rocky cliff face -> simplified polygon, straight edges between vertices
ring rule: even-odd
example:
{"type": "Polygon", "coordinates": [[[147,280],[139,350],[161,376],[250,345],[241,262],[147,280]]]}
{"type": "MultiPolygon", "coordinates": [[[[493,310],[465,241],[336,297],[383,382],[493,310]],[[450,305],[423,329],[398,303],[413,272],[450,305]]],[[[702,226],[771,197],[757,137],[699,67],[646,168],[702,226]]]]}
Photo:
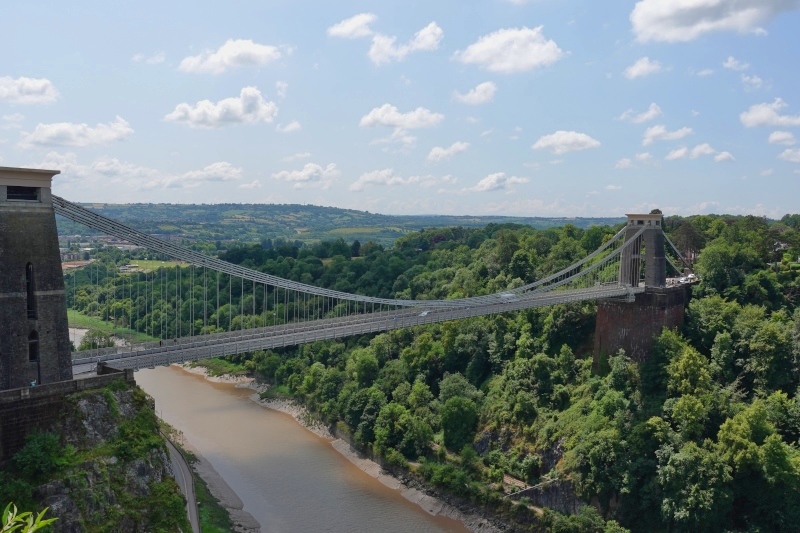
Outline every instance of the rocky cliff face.
{"type": "MultiPolygon", "coordinates": [[[[17,501],[31,501],[37,509],[50,507],[47,517],[57,517],[54,527],[55,533],[106,532],[136,533],[150,531],[188,531],[183,499],[175,482],[163,439],[159,434],[152,400],[139,388],[120,382],[107,388],[81,392],[68,396],[59,420],[43,435],[31,440],[8,464],[6,475],[18,478],[33,477],[29,482],[30,493],[17,495],[17,501]],[[49,471],[34,475],[25,467],[36,454],[47,456],[45,462],[51,465],[49,471]],[[41,443],[58,438],[58,450],[41,443]]],[[[14,494],[5,494],[10,500],[14,494]]]]}

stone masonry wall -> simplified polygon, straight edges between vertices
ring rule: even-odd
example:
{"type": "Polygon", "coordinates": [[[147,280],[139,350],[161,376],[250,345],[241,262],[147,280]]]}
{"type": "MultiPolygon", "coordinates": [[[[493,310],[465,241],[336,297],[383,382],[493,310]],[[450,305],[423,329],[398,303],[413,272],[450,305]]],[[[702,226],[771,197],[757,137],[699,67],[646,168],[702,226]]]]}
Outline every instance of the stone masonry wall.
{"type": "Polygon", "coordinates": [[[624,349],[626,354],[635,361],[641,362],[647,359],[652,349],[655,338],[666,328],[677,328],[682,325],[687,297],[687,288],[683,286],[664,288],[647,288],[645,293],[637,294],[635,302],[628,303],[622,300],[598,300],[594,345],[594,369],[598,370],[601,356],[613,355],[620,349],[624,349]]]}
{"type": "Polygon", "coordinates": [[[71,379],[71,360],[64,287],[58,246],[55,216],[50,204],[0,202],[0,390],[25,386],[33,380],[40,384],[71,379]],[[29,262],[34,266],[34,296],[37,318],[29,318],[27,313],[26,266],[29,262]],[[28,339],[33,330],[39,335],[39,362],[30,362],[28,355],[28,339]]]}
{"type": "Polygon", "coordinates": [[[0,391],[0,463],[9,459],[24,446],[26,436],[33,431],[51,426],[62,410],[65,395],[82,390],[104,387],[115,380],[124,379],[130,383],[136,383],[131,369],[83,379],[66,381],[40,386],[0,391]]]}

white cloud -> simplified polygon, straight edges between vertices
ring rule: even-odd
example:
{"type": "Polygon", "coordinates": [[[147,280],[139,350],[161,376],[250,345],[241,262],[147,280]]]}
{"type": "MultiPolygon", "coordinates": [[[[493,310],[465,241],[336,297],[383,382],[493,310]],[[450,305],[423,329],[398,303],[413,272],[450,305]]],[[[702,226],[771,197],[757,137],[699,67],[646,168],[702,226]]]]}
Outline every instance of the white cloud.
{"type": "MultiPolygon", "coordinates": [[[[395,174],[391,167],[386,169],[373,171],[362,174],[357,180],[350,185],[349,190],[356,192],[362,191],[368,186],[405,186],[417,184],[426,187],[432,186],[436,182],[436,178],[432,176],[413,176],[406,178],[395,174]]],[[[446,183],[452,183],[452,178],[448,175],[441,179],[446,183]]]]}
{"type": "Polygon", "coordinates": [[[638,153],[634,156],[637,161],[640,161],[645,162],[651,160],[652,160],[652,155],[648,152],[641,152],[643,153],[638,153]]]}
{"type": "Polygon", "coordinates": [[[241,91],[239,97],[226,98],[216,103],[206,100],[201,100],[193,106],[187,103],[182,103],[176,106],[175,110],[163,118],[168,121],[185,123],[194,128],[217,128],[231,124],[248,123],[271,123],[277,114],[278,108],[274,102],[266,101],[259,90],[255,87],[244,87],[241,91]]]}
{"type": "Polygon", "coordinates": [[[707,68],[696,72],[695,74],[700,77],[704,77],[712,75],[715,71],[712,69],[707,68]]]}
{"type": "Polygon", "coordinates": [[[768,142],[772,144],[791,145],[795,144],[796,140],[792,132],[786,131],[774,131],[769,135],[768,142]]]}
{"type": "Polygon", "coordinates": [[[777,98],[771,103],[764,103],[753,105],[747,111],[740,113],[740,120],[746,127],[767,126],[781,126],[785,127],[800,126],[800,115],[780,115],[777,111],[788,106],[781,98],[777,98]]]}
{"type": "Polygon", "coordinates": [[[413,147],[416,142],[417,138],[409,133],[406,129],[397,126],[389,136],[376,139],[371,142],[370,145],[375,145],[386,144],[390,145],[395,144],[400,144],[402,153],[413,147]]]}
{"type": "Polygon", "coordinates": [[[646,56],[639,59],[632,65],[626,68],[623,74],[627,79],[633,79],[650,75],[662,71],[663,67],[659,61],[651,60],[646,56]]]}
{"type": "Polygon", "coordinates": [[[59,93],[51,81],[45,78],[35,78],[21,77],[14,79],[5,75],[5,77],[0,77],[0,101],[8,102],[18,104],[39,104],[52,103],[59,97],[59,93]]]}
{"type": "Polygon", "coordinates": [[[283,158],[282,159],[283,162],[290,162],[311,157],[311,153],[307,151],[299,152],[283,158]]]}
{"type": "Polygon", "coordinates": [[[453,143],[449,148],[438,147],[434,147],[427,156],[427,162],[438,162],[450,158],[456,154],[465,151],[469,148],[470,144],[466,142],[459,142],[461,141],[453,143]]]}
{"type": "Polygon", "coordinates": [[[64,155],[52,152],[47,155],[45,164],[54,164],[59,166],[51,167],[46,166],[41,168],[60,168],[65,175],[79,177],[83,182],[100,181],[123,185],[134,189],[147,190],[158,188],[195,188],[210,182],[227,182],[239,180],[243,173],[242,169],[224,161],[213,163],[201,169],[177,174],[167,173],[148,167],[122,161],[116,158],[101,158],[88,165],[78,165],[76,154],[68,153],[64,155]]]}
{"type": "Polygon", "coordinates": [[[741,62],[732,56],[729,56],[722,64],[723,67],[727,69],[737,71],[741,71],[745,70],[749,68],[750,64],[745,62],[741,62]]]}
{"type": "Polygon", "coordinates": [[[371,13],[361,13],[347,19],[343,20],[327,29],[327,33],[329,36],[349,39],[353,39],[371,36],[373,32],[369,26],[377,20],[377,16],[371,13]]]}
{"type": "Polygon", "coordinates": [[[746,90],[754,90],[758,89],[762,87],[764,83],[762,79],[758,76],[754,75],[750,76],[743,74],[741,76],[741,80],[746,90]]]}
{"type": "Polygon", "coordinates": [[[800,163],[800,147],[795,149],[786,149],[778,156],[782,159],[791,162],[800,163]]]}
{"type": "Polygon", "coordinates": [[[1,129],[12,129],[21,128],[21,124],[25,117],[19,113],[15,113],[8,115],[4,115],[0,117],[4,123],[0,128],[1,129]]]}
{"type": "Polygon", "coordinates": [[[483,36],[463,50],[455,53],[454,58],[462,63],[479,65],[492,72],[509,73],[522,72],[549,65],[561,59],[566,55],[553,40],[547,40],[542,33],[542,25],[535,28],[526,27],[502,29],[483,36]]]}
{"type": "Polygon", "coordinates": [[[605,187],[606,190],[614,191],[621,190],[622,188],[622,186],[611,184],[610,184],[606,186],[605,187]]]}
{"type": "Polygon", "coordinates": [[[302,169],[289,171],[282,171],[272,174],[272,178],[293,183],[295,189],[301,189],[315,187],[320,187],[323,189],[328,189],[334,181],[340,177],[341,173],[337,168],[336,164],[331,163],[324,167],[314,163],[306,163],[302,169]]]}
{"type": "Polygon", "coordinates": [[[131,59],[135,62],[140,63],[152,64],[151,65],[163,63],[166,59],[165,52],[158,52],[151,56],[147,56],[143,54],[139,53],[135,54],[131,59]]]}
{"type": "Polygon", "coordinates": [[[129,123],[117,115],[115,120],[107,124],[97,124],[94,128],[84,123],[79,124],[63,122],[64,123],[38,124],[32,133],[25,132],[21,134],[22,139],[18,145],[22,148],[30,148],[36,146],[65,146],[82,147],[105,144],[124,139],[135,133],[129,123]]]}
{"type": "MultiPolygon", "coordinates": [[[[690,150],[686,147],[682,147],[671,151],[665,158],[667,160],[672,160],[683,159],[687,157],[694,159],[704,156],[710,156],[716,154],[716,150],[707,143],[703,143],[697,145],[690,150]]],[[[724,159],[717,159],[718,161],[724,159]]]]}
{"type": "Polygon", "coordinates": [[[380,34],[375,34],[368,55],[375,65],[381,65],[395,60],[400,61],[404,60],[410,53],[417,51],[430,51],[438,49],[440,43],[444,33],[443,30],[434,22],[432,22],[416,33],[413,38],[406,43],[401,45],[395,45],[397,37],[380,34]]]}
{"type": "Polygon", "coordinates": [[[157,178],[145,184],[144,188],[162,187],[165,188],[193,188],[209,182],[225,182],[239,180],[244,172],[240,167],[236,167],[227,162],[218,162],[207,166],[200,170],[186,172],[182,174],[166,176],[161,178],[157,178]]]}
{"type": "Polygon", "coordinates": [[[555,133],[543,136],[536,141],[532,146],[533,149],[550,149],[554,154],[558,155],[569,152],[582,150],[599,147],[601,143],[587,134],[574,131],[568,131],[560,130],[555,133]]]}
{"type": "Polygon", "coordinates": [[[618,161],[615,165],[614,169],[628,169],[633,167],[633,163],[631,159],[627,158],[623,158],[618,161]]]}
{"type": "Polygon", "coordinates": [[[470,188],[462,189],[463,192],[490,192],[500,190],[509,190],[511,185],[527,183],[529,179],[524,177],[508,176],[503,172],[499,172],[488,175],[482,179],[474,186],[470,188]]]}
{"type": "Polygon", "coordinates": [[[250,183],[244,184],[239,185],[239,188],[244,189],[252,189],[261,188],[261,184],[259,180],[255,180],[250,183]]]}
{"type": "Polygon", "coordinates": [[[262,66],[279,59],[282,55],[279,49],[275,46],[259,44],[247,39],[228,39],[217,51],[207,50],[198,55],[184,58],[181,62],[179,67],[181,71],[193,73],[205,73],[220,74],[232,68],[262,66]]]}
{"type": "Polygon", "coordinates": [[[687,0],[675,1],[653,0],[640,0],[635,6],[630,15],[633,31],[640,42],[656,41],[669,42],[685,42],[693,40],[707,33],[719,31],[736,31],[742,33],[765,33],[760,26],[782,12],[796,9],[800,4],[797,0],[687,0]]]}
{"type": "Polygon", "coordinates": [[[617,118],[620,120],[629,121],[638,124],[652,120],[662,115],[663,113],[660,107],[656,103],[651,103],[647,111],[638,114],[633,111],[633,109],[628,109],[617,118]]]}
{"type": "Polygon", "coordinates": [[[362,117],[359,124],[362,127],[366,127],[385,126],[398,128],[411,129],[432,127],[437,125],[444,119],[444,115],[439,113],[435,113],[423,107],[419,107],[412,111],[405,113],[401,113],[398,108],[387,103],[380,107],[373,108],[370,112],[362,117]]]}
{"type": "Polygon", "coordinates": [[[486,103],[492,101],[496,92],[497,88],[496,84],[490,81],[478,84],[475,88],[469,90],[465,95],[454,91],[454,99],[461,103],[472,105],[477,105],[486,103]]]}
{"type": "Polygon", "coordinates": [[[276,127],[276,131],[283,133],[288,133],[298,131],[302,129],[301,125],[298,121],[294,120],[285,125],[279,124],[276,127]]]}
{"type": "Polygon", "coordinates": [[[716,150],[707,143],[703,143],[695,146],[692,150],[690,156],[693,160],[703,156],[716,154],[716,150]]]}
{"type": "Polygon", "coordinates": [[[672,132],[668,131],[664,125],[657,125],[648,128],[644,134],[642,144],[645,146],[651,145],[654,141],[663,140],[675,140],[683,138],[693,133],[692,128],[686,127],[681,128],[672,132]]]}
{"type": "Polygon", "coordinates": [[[715,162],[734,161],[735,159],[734,157],[730,152],[724,151],[719,153],[714,157],[715,162]]]}
{"type": "Polygon", "coordinates": [[[279,98],[285,98],[287,93],[288,87],[288,83],[284,81],[277,81],[275,84],[276,90],[276,94],[277,94],[279,98]]]}
{"type": "Polygon", "coordinates": [[[761,175],[759,176],[766,177],[770,176],[774,173],[774,169],[773,168],[769,168],[769,169],[762,170],[759,174],[761,175]]]}
{"type": "MultiPolygon", "coordinates": [[[[683,159],[687,157],[691,159],[696,159],[705,155],[713,155],[718,152],[707,143],[699,144],[690,150],[684,146],[671,151],[665,159],[668,161],[673,161],[677,159],[683,159]]],[[[720,159],[714,158],[718,161],[722,161],[726,158],[720,159]]],[[[728,153],[727,151],[722,153],[728,153]]]]}
{"type": "Polygon", "coordinates": [[[682,147],[677,149],[670,151],[665,158],[667,160],[674,160],[686,158],[689,153],[688,147],[682,147]]]}

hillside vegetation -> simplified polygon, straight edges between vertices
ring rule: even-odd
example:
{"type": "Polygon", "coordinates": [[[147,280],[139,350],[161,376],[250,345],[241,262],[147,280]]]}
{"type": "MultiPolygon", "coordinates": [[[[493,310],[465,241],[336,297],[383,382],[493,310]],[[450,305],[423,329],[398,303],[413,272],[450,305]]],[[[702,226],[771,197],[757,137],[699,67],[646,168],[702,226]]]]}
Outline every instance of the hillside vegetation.
{"type": "Polygon", "coordinates": [[[165,532],[190,531],[183,498],[174,479],[164,440],[160,434],[152,401],[143,391],[120,380],[103,389],[89,390],[68,395],[56,422],[42,431],[29,435],[26,444],[0,471],[0,503],[13,502],[21,509],[39,510],[49,506],[48,517],[58,518],[51,526],[53,532],[132,533],[144,531],[165,532]]]}
{"type": "MultiPolygon", "coordinates": [[[[442,491],[499,511],[521,529],[563,531],[795,531],[800,519],[800,310],[800,215],[774,225],[758,217],[670,219],[665,229],[686,256],[695,256],[699,278],[682,331],[663,331],[647,363],[635,365],[622,353],[610,355],[601,373],[593,373],[590,352],[596,305],[588,302],[471,319],[231,358],[304,403],[362,445],[401,469],[409,468],[442,491]],[[523,484],[558,487],[565,507],[585,506],[573,516],[535,509],[525,497],[515,506],[505,496],[515,484],[509,475],[523,484]]],[[[510,225],[491,225],[483,229],[451,228],[419,231],[398,240],[391,251],[371,242],[357,247],[342,240],[300,248],[288,245],[267,249],[258,244],[229,250],[221,258],[295,280],[373,296],[409,298],[452,298],[500,291],[538,279],[585,256],[615,233],[611,227],[540,229],[510,225]]],[[[186,302],[180,314],[181,331],[214,331],[218,313],[232,329],[261,325],[268,318],[256,293],[256,315],[232,316],[253,306],[250,294],[239,295],[232,285],[233,303],[209,310],[207,322],[191,320],[186,302]]],[[[143,303],[127,299],[112,278],[96,289],[84,287],[79,275],[74,303],[89,313],[104,311],[91,303],[113,297],[120,305],[116,318],[143,303]]],[[[140,324],[170,335],[177,325],[155,307],[140,324]]],[[[193,296],[192,305],[202,306],[202,290],[181,289],[193,296]]],[[[110,265],[125,260],[110,251],[105,259],[110,265]]]]}
{"type": "MultiPolygon", "coordinates": [[[[362,211],[307,205],[254,204],[81,204],[99,213],[146,233],[180,235],[188,240],[212,243],[216,241],[253,242],[278,239],[308,243],[320,240],[333,240],[341,237],[347,240],[374,241],[389,247],[397,238],[422,229],[447,226],[482,227],[488,224],[517,223],[543,229],[571,223],[579,227],[620,223],[620,218],[577,218],[573,219],[537,217],[415,215],[405,216],[382,215],[362,211]]],[[[95,235],[94,231],[58,216],[59,235],[95,235]]]]}

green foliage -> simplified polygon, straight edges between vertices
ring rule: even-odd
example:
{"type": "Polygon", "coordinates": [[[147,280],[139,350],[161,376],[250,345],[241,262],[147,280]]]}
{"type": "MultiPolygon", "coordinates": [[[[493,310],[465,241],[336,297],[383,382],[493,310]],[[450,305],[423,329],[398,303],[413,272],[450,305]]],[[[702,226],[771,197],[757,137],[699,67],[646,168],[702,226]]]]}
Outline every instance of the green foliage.
{"type": "Polygon", "coordinates": [[[477,422],[477,408],[474,402],[466,398],[456,396],[451,398],[444,403],[441,409],[441,423],[444,434],[444,442],[447,447],[454,450],[462,449],[466,444],[471,442],[474,436],[477,422]]]}
{"type": "Polygon", "coordinates": [[[3,512],[2,517],[2,528],[0,532],[5,533],[32,533],[49,525],[58,520],[55,518],[45,519],[44,516],[48,510],[47,508],[35,515],[31,512],[26,512],[18,513],[17,508],[13,503],[8,503],[3,512]]]}
{"type": "MultiPolygon", "coordinates": [[[[545,479],[568,479],[582,500],[595,503],[572,517],[546,511],[540,524],[552,531],[660,531],[742,530],[789,531],[800,521],[797,441],[800,437],[800,271],[791,256],[800,250],[799,228],[789,216],[780,228],[756,217],[697,216],[690,219],[669,218],[666,229],[685,255],[696,257],[700,283],[694,285],[683,330],[664,330],[644,363],[636,364],[623,353],[601,355],[599,375],[593,373],[589,357],[596,307],[590,301],[392,331],[379,335],[251,354],[234,362],[275,384],[267,392],[295,396],[362,446],[383,455],[388,464],[404,469],[408,460],[422,457],[418,471],[429,482],[449,492],[488,504],[523,522],[535,520],[526,503],[511,506],[496,488],[506,473],[534,485],[545,479]],[[787,243],[789,252],[775,252],[775,242],[787,243]],[[606,522],[602,516],[614,516],[619,522],[606,522]]],[[[567,226],[542,230],[511,224],[492,224],[483,228],[435,228],[407,233],[388,249],[344,227],[330,240],[307,245],[265,237],[256,245],[231,247],[222,258],[290,279],[333,289],[386,298],[459,298],[507,290],[546,276],[593,251],[615,233],[614,228],[567,226]]],[[[283,318],[315,312],[316,301],[286,308],[274,294],[243,295],[222,279],[223,306],[211,310],[209,322],[222,329],[269,325],[283,318]]],[[[169,338],[178,330],[199,332],[203,324],[190,323],[188,300],[176,324],[169,313],[165,331],[158,301],[135,326],[169,338]]],[[[92,290],[77,273],[77,294],[70,305],[83,309],[113,294],[114,281],[92,290]]],[[[203,295],[203,283],[183,277],[181,287],[171,285],[166,294],[203,295]]],[[[139,452],[149,449],[146,435],[133,433],[131,442],[139,452]]],[[[129,285],[151,292],[153,283],[132,278],[129,285]]]]}
{"type": "Polygon", "coordinates": [[[606,521],[597,511],[593,506],[584,506],[574,515],[565,515],[549,509],[545,511],[542,521],[549,532],[554,533],[629,533],[628,529],[622,527],[616,522],[612,520],[606,521]]]}
{"type": "Polygon", "coordinates": [[[109,412],[118,425],[118,431],[96,446],[88,447],[84,444],[62,445],[62,437],[52,432],[31,433],[23,446],[0,471],[0,502],[13,501],[27,508],[40,507],[42,496],[62,487],[76,504],[79,519],[91,524],[92,531],[114,531],[123,519],[149,531],[187,531],[189,527],[185,512],[183,499],[174,480],[167,478],[163,481],[153,480],[145,490],[132,489],[125,473],[135,461],[145,461],[157,471],[164,444],[158,432],[158,426],[152,404],[144,392],[120,380],[103,389],[82,391],[67,397],[64,415],[68,417],[79,417],[76,423],[80,424],[80,411],[68,411],[86,397],[105,402],[109,412]],[[102,516],[86,516],[86,504],[100,494],[115,503],[106,507],[106,514],[102,516]],[[132,401],[132,411],[126,408],[124,418],[120,412],[121,394],[132,401]],[[42,485],[57,488],[43,491],[42,485]]]}
{"type": "Polygon", "coordinates": [[[32,483],[41,483],[68,467],[73,465],[76,459],[75,449],[72,445],[63,446],[60,441],[60,437],[53,433],[34,432],[27,436],[25,446],[16,453],[12,459],[12,468],[32,483]]]}
{"type": "Polygon", "coordinates": [[[706,441],[702,447],[688,441],[678,450],[666,445],[656,452],[659,461],[658,480],[664,495],[661,508],[664,519],[680,531],[707,531],[716,530],[725,520],[730,511],[733,500],[729,484],[731,480],[730,468],[722,458],[716,454],[710,441],[706,441]]]}
{"type": "Polygon", "coordinates": [[[83,337],[78,347],[78,351],[89,350],[114,346],[114,343],[109,334],[99,329],[90,329],[83,337]]]}

